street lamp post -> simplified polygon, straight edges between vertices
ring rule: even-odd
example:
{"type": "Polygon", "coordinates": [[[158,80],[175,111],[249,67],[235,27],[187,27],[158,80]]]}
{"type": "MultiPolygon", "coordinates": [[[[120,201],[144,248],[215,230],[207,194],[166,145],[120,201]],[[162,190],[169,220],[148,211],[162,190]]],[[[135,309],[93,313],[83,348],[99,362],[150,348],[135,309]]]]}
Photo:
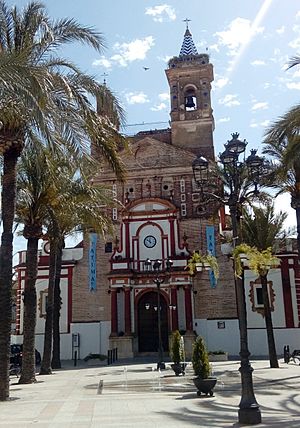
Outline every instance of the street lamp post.
{"type": "MultiPolygon", "coordinates": [[[[153,280],[154,284],[156,284],[157,290],[157,311],[158,333],[158,355],[157,370],[160,370],[165,369],[165,364],[163,361],[163,347],[162,343],[161,320],[161,315],[160,288],[161,284],[165,281],[165,276],[160,276],[159,273],[162,266],[162,261],[160,260],[156,260],[153,264],[153,268],[155,272],[156,276],[153,280]]],[[[166,270],[170,272],[171,266],[172,268],[173,263],[169,258],[166,262],[166,270]]]]}
{"type": "MultiPolygon", "coordinates": [[[[239,161],[239,156],[245,152],[247,143],[246,140],[242,141],[238,139],[239,133],[234,133],[231,140],[225,144],[225,151],[220,154],[220,161],[222,165],[229,189],[228,199],[222,202],[229,206],[230,215],[232,224],[233,240],[235,246],[239,244],[240,240],[238,232],[239,228],[240,218],[240,192],[242,184],[242,175],[247,168],[248,177],[254,187],[252,194],[258,194],[259,177],[263,163],[263,159],[256,155],[256,150],[251,150],[250,156],[244,161],[239,161]]],[[[252,374],[253,370],[249,360],[250,353],[248,347],[247,320],[246,303],[244,285],[243,279],[235,276],[235,284],[239,325],[240,335],[240,353],[241,365],[239,370],[241,374],[242,392],[238,415],[239,423],[252,425],[261,423],[261,413],[254,394],[252,374]]],[[[208,170],[208,161],[199,156],[193,163],[193,167],[194,177],[196,182],[205,194],[205,185],[207,184],[209,175],[208,170]]],[[[220,200],[219,196],[216,197],[220,200]]]]}

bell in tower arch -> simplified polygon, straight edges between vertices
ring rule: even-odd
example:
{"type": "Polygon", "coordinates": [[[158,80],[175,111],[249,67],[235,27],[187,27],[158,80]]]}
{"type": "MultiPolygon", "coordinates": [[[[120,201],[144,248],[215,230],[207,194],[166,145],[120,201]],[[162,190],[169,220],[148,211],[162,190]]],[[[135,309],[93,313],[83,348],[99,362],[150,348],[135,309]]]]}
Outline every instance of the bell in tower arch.
{"type": "Polygon", "coordinates": [[[196,106],[195,102],[194,101],[194,97],[192,96],[187,96],[186,99],[185,107],[190,109],[194,109],[196,106]]]}

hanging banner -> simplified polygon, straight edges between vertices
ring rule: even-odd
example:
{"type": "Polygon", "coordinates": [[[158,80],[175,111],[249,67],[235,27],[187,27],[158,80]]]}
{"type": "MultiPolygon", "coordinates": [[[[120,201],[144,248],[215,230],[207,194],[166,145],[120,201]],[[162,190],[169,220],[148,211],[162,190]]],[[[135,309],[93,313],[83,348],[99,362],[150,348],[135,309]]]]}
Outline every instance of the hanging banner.
{"type": "MultiPolygon", "coordinates": [[[[215,230],[214,226],[206,226],[206,231],[207,249],[208,253],[214,256],[216,256],[215,242],[215,230]]],[[[215,288],[217,284],[217,282],[214,274],[212,270],[209,271],[210,284],[212,288],[215,288]]]]}
{"type": "Polygon", "coordinates": [[[91,291],[95,291],[96,289],[96,254],[97,234],[95,233],[90,233],[89,236],[90,236],[89,257],[89,290],[91,291]]]}

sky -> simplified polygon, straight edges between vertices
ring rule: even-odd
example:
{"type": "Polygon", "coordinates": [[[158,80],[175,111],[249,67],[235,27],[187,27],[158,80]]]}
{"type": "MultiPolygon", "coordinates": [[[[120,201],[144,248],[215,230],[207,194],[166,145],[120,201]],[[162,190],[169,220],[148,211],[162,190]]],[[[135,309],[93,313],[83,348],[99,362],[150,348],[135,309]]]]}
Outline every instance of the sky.
{"type": "MultiPolygon", "coordinates": [[[[101,82],[105,79],[109,87],[118,97],[126,112],[126,127],[123,132],[129,135],[144,130],[169,127],[169,88],[164,71],[170,58],[179,54],[186,26],[185,19],[190,19],[189,25],[198,53],[208,53],[214,68],[214,79],[211,99],[215,121],[214,142],[216,155],[224,150],[223,144],[230,140],[232,132],[240,132],[240,138],[249,141],[247,149],[256,148],[261,152],[263,136],[268,126],[300,101],[300,66],[287,71],[287,62],[294,56],[300,53],[300,2],[296,0],[168,0],[164,1],[148,0],[43,0],[50,16],[54,18],[73,17],[82,24],[93,27],[104,35],[106,48],[101,54],[77,44],[70,45],[63,49],[62,55],[71,59],[85,71],[93,75],[101,82]]],[[[289,208],[289,197],[285,195],[277,201],[276,207],[290,212],[287,225],[296,224],[295,211],[289,208]]],[[[28,0],[7,0],[8,5],[24,6],[28,0]]]]}

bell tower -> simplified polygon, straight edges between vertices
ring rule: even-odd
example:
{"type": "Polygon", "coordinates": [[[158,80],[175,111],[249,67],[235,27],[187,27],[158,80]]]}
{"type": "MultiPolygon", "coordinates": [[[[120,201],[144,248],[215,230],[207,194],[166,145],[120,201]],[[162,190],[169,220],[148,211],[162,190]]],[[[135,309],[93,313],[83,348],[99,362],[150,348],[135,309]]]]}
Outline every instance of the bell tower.
{"type": "Polygon", "coordinates": [[[209,58],[208,54],[198,54],[188,26],[188,19],[185,20],[187,26],[179,56],[170,59],[166,73],[170,88],[171,122],[172,144],[191,151],[197,155],[201,154],[207,158],[214,159],[213,136],[214,124],[213,111],[211,105],[211,83],[214,79],[213,74],[213,66],[209,62],[209,58]]]}

